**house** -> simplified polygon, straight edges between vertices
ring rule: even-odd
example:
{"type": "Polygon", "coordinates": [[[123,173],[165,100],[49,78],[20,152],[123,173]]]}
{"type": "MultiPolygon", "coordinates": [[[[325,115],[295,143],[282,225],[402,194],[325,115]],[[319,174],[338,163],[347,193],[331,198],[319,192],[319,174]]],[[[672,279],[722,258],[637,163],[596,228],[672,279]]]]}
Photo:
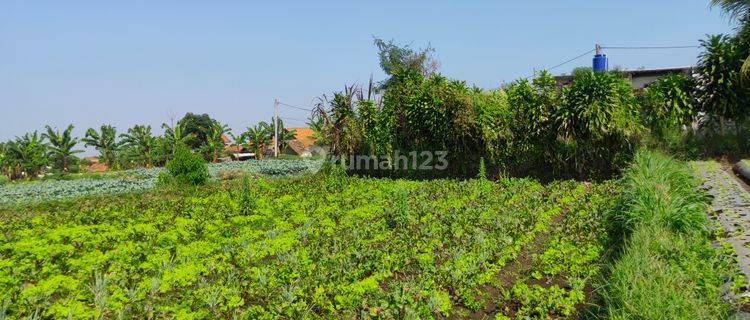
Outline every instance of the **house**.
{"type": "MultiPolygon", "coordinates": [[[[671,74],[683,74],[689,76],[693,74],[693,67],[673,67],[671,68],[645,69],[620,71],[628,80],[633,88],[636,90],[641,90],[661,77],[671,74]]],[[[558,87],[565,87],[571,84],[573,76],[570,75],[555,76],[556,83],[558,87]]]]}
{"type": "Polygon", "coordinates": [[[288,148],[287,152],[305,157],[315,155],[322,155],[326,153],[324,148],[316,145],[317,140],[315,137],[315,132],[311,128],[305,127],[301,127],[297,128],[286,128],[290,131],[295,131],[295,139],[289,140],[287,142],[288,148]]]}
{"type": "Polygon", "coordinates": [[[221,162],[225,162],[233,160],[242,161],[255,158],[255,153],[250,152],[246,150],[246,148],[240,145],[234,144],[230,138],[226,134],[222,134],[221,139],[224,144],[224,154],[228,155],[229,157],[220,158],[221,162]]]}
{"type": "Polygon", "coordinates": [[[104,172],[108,170],[110,168],[104,163],[100,163],[99,157],[95,156],[89,156],[83,158],[84,162],[89,164],[87,168],[85,169],[89,172],[104,172]]]}

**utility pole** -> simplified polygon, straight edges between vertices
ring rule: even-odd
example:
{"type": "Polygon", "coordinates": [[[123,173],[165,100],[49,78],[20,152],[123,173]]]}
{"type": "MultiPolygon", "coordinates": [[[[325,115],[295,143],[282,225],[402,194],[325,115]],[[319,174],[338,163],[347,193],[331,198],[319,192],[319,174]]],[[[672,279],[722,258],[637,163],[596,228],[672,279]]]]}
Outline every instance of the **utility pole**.
{"type": "Polygon", "coordinates": [[[278,130],[279,110],[279,104],[278,99],[275,99],[274,102],[275,115],[274,118],[274,157],[278,157],[278,130]]]}

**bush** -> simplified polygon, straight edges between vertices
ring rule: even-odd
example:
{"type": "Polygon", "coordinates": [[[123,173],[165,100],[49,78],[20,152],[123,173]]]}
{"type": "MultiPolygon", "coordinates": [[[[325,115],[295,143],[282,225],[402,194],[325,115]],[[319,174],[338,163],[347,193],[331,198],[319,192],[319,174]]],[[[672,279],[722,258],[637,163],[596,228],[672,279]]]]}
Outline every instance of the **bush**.
{"type": "Polygon", "coordinates": [[[208,168],[204,159],[200,155],[192,153],[186,146],[179,146],[175,152],[174,158],[166,163],[167,170],[174,181],[181,184],[200,185],[205,184],[209,178],[208,168]]]}
{"type": "Polygon", "coordinates": [[[554,113],[555,122],[558,132],[558,140],[562,144],[561,150],[557,155],[566,172],[571,173],[578,177],[607,177],[613,175],[630,162],[640,146],[642,127],[639,121],[637,102],[630,84],[619,74],[612,72],[594,72],[590,70],[582,70],[575,73],[571,86],[563,89],[564,101],[554,113]]]}
{"type": "Polygon", "coordinates": [[[695,107],[695,85],[692,78],[682,74],[671,74],[660,78],[645,89],[639,97],[641,108],[642,121],[651,131],[651,133],[658,137],[662,137],[668,129],[675,128],[679,128],[685,125],[689,125],[697,114],[695,107]]]}
{"type": "Polygon", "coordinates": [[[621,208],[612,217],[613,223],[612,228],[617,228],[622,230],[621,234],[628,234],[642,225],[661,225],[669,228],[675,232],[694,232],[705,231],[708,222],[706,213],[708,208],[706,195],[698,191],[700,182],[683,163],[678,162],[667,156],[659,153],[643,151],[638,153],[631,168],[627,170],[623,178],[623,192],[621,196],[621,208]]]}

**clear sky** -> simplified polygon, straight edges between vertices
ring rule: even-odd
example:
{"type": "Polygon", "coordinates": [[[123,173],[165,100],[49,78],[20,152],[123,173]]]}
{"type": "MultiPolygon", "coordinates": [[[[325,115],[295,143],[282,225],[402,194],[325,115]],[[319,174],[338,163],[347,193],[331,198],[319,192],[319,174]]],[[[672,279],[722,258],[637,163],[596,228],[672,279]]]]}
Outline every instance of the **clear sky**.
{"type": "MultiPolygon", "coordinates": [[[[161,134],[160,124],[187,112],[207,113],[239,132],[260,120],[271,121],[274,97],[293,105],[310,106],[315,98],[354,82],[365,83],[372,73],[376,80],[382,79],[372,37],[391,39],[417,47],[434,46],[443,74],[489,89],[560,62],[593,48],[596,42],[606,46],[642,46],[695,45],[707,34],[731,32],[732,24],[717,10],[708,7],[708,0],[550,1],[281,1],[56,1],[0,0],[0,139],[6,139],[50,125],[61,127],[73,122],[79,136],[89,127],[110,123],[122,131],[135,124],[150,124],[161,134]]],[[[699,49],[662,51],[608,51],[611,65],[628,69],[694,65],[699,49]]],[[[309,113],[283,107],[281,116],[305,120],[309,113]]],[[[575,66],[590,65],[592,57],[586,57],[559,69],[555,73],[569,72],[575,66]]],[[[304,126],[303,122],[287,121],[289,126],[304,126]]]]}

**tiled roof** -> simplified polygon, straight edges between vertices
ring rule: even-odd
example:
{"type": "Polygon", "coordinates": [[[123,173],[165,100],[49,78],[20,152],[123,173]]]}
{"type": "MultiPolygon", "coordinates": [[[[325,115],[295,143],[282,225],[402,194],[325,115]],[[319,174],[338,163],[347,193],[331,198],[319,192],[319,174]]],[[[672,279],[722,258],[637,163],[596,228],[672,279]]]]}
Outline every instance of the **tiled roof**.
{"type": "Polygon", "coordinates": [[[296,131],[296,136],[295,134],[296,139],[300,142],[306,147],[310,147],[314,145],[316,141],[314,137],[314,131],[307,127],[301,127],[299,128],[287,128],[287,130],[292,131],[292,130],[296,131]]]}

